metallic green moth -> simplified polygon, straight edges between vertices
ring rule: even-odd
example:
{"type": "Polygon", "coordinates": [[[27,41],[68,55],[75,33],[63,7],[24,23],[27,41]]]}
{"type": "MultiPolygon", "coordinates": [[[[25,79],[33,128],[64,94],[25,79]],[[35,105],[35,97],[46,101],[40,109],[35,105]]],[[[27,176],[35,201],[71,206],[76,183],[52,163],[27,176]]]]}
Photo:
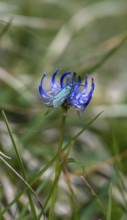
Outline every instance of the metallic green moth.
{"type": "Polygon", "coordinates": [[[66,87],[61,90],[54,96],[53,103],[53,107],[57,108],[58,107],[63,104],[65,100],[68,96],[70,93],[72,89],[72,86],[71,85],[67,85],[66,87]]]}

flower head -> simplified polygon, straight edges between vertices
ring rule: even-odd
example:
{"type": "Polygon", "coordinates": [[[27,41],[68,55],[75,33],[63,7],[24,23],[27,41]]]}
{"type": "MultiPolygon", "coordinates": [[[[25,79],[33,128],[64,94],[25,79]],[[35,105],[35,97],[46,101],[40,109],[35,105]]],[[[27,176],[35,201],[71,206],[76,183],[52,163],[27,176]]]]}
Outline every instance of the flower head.
{"type": "Polygon", "coordinates": [[[51,86],[50,84],[51,89],[47,92],[44,90],[43,86],[43,82],[46,75],[46,73],[43,74],[39,87],[39,91],[42,98],[42,101],[45,105],[56,108],[56,107],[63,106],[67,108],[73,106],[79,111],[84,111],[87,106],[91,100],[94,89],[94,80],[95,79],[91,78],[91,87],[89,91],[87,91],[88,87],[88,77],[86,74],[84,86],[80,83],[82,83],[82,79],[79,75],[77,79],[77,73],[74,72],[72,76],[71,73],[71,71],[64,72],[60,79],[60,83],[58,85],[56,82],[56,78],[57,74],[61,71],[59,69],[55,69],[57,70],[53,73],[51,81],[51,86]]]}

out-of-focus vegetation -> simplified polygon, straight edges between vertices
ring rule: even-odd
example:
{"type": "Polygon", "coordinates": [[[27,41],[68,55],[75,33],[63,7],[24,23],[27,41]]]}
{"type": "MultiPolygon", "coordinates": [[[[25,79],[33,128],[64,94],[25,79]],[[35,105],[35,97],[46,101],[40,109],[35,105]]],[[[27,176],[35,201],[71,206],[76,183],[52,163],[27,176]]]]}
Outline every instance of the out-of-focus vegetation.
{"type": "MultiPolygon", "coordinates": [[[[20,1],[14,0],[5,0],[0,2],[0,109],[6,113],[10,128],[25,169],[25,173],[28,183],[47,164],[49,163],[56,154],[56,149],[59,135],[60,117],[60,109],[56,109],[46,116],[43,116],[47,109],[41,102],[38,91],[38,86],[43,72],[47,71],[47,77],[45,87],[47,90],[50,85],[51,75],[57,67],[62,68],[62,71],[70,70],[75,71],[84,76],[85,72],[91,74],[95,79],[95,90],[92,101],[80,118],[74,109],[69,110],[67,119],[65,137],[65,144],[86,124],[96,116],[99,112],[103,110],[101,115],[78,139],[75,143],[71,151],[71,156],[78,162],[68,163],[68,172],[71,183],[76,199],[76,215],[71,199],[71,195],[66,182],[66,178],[62,175],[59,182],[59,188],[55,211],[55,219],[97,220],[101,219],[114,220],[127,220],[127,214],[127,133],[127,28],[127,1],[112,0],[108,1],[104,0],[99,1],[95,0],[78,1],[74,0],[67,1],[53,0],[24,0],[20,1]],[[98,204],[98,200],[99,198],[105,208],[107,217],[104,217],[101,209],[98,204]],[[82,179],[83,171],[82,167],[83,165],[86,179],[82,179]],[[98,198],[95,199],[91,189],[93,189],[98,198]]],[[[1,219],[10,219],[31,220],[35,218],[30,210],[28,195],[23,190],[27,188],[24,184],[2,160],[0,162],[0,215],[1,219]],[[8,205],[13,201],[13,205],[8,205]]],[[[2,159],[2,153],[13,159],[4,158],[22,177],[23,175],[20,163],[9,135],[3,115],[0,112],[0,153],[2,159]]],[[[54,172],[54,164],[31,186],[43,205],[48,197],[52,188],[54,172]]],[[[32,200],[38,216],[41,210],[32,194],[32,200]]],[[[46,209],[47,217],[50,204],[50,201],[46,209]]]]}

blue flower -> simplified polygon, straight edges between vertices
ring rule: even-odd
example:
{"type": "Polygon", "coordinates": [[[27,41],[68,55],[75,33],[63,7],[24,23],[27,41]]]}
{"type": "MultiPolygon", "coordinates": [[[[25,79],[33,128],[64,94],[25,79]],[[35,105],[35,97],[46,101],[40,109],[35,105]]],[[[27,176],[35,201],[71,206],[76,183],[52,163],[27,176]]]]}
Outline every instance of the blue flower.
{"type": "Polygon", "coordinates": [[[86,74],[84,86],[83,84],[82,86],[82,79],[79,75],[77,78],[77,73],[74,72],[72,76],[71,73],[71,71],[64,72],[60,79],[60,83],[58,85],[56,82],[56,78],[57,74],[61,71],[58,69],[56,69],[52,76],[51,83],[50,87],[51,87],[50,91],[46,92],[44,89],[43,82],[46,75],[46,73],[43,74],[39,87],[39,91],[42,98],[42,103],[50,107],[54,107],[55,108],[61,106],[68,108],[72,106],[73,106],[79,111],[84,111],[87,106],[91,100],[94,89],[94,80],[95,79],[91,78],[91,87],[88,92],[88,77],[86,74]]]}

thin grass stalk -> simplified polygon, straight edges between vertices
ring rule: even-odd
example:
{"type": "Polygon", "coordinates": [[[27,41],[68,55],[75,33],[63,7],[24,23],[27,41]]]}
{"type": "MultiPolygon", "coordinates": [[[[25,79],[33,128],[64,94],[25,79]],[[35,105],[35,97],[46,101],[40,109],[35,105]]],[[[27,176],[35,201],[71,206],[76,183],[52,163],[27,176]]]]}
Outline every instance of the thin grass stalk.
{"type": "MultiPolygon", "coordinates": [[[[23,175],[24,180],[27,181],[27,180],[24,167],[19,153],[18,150],[18,149],[16,145],[10,129],[8,121],[6,116],[3,110],[2,113],[7,129],[13,145],[18,161],[19,165],[23,175]]],[[[37,217],[36,210],[34,204],[32,200],[31,194],[30,193],[28,189],[27,193],[30,204],[31,210],[35,219],[37,220],[38,219],[37,217]]]]}
{"type": "Polygon", "coordinates": [[[105,208],[103,205],[103,204],[96,193],[92,187],[88,182],[86,179],[86,178],[83,174],[81,177],[84,183],[88,188],[90,191],[92,195],[95,199],[98,205],[101,210],[104,217],[105,218],[106,217],[106,213],[105,208]]]}
{"type": "Polygon", "coordinates": [[[76,197],[74,191],[72,187],[71,182],[69,177],[69,173],[68,173],[66,165],[64,167],[64,173],[66,180],[70,193],[70,197],[72,208],[72,216],[73,220],[79,220],[78,211],[77,203],[76,200],[77,202],[76,197]]]}
{"type": "Polygon", "coordinates": [[[111,220],[112,204],[112,183],[109,188],[109,197],[107,211],[106,216],[106,220],[111,220]]]}

